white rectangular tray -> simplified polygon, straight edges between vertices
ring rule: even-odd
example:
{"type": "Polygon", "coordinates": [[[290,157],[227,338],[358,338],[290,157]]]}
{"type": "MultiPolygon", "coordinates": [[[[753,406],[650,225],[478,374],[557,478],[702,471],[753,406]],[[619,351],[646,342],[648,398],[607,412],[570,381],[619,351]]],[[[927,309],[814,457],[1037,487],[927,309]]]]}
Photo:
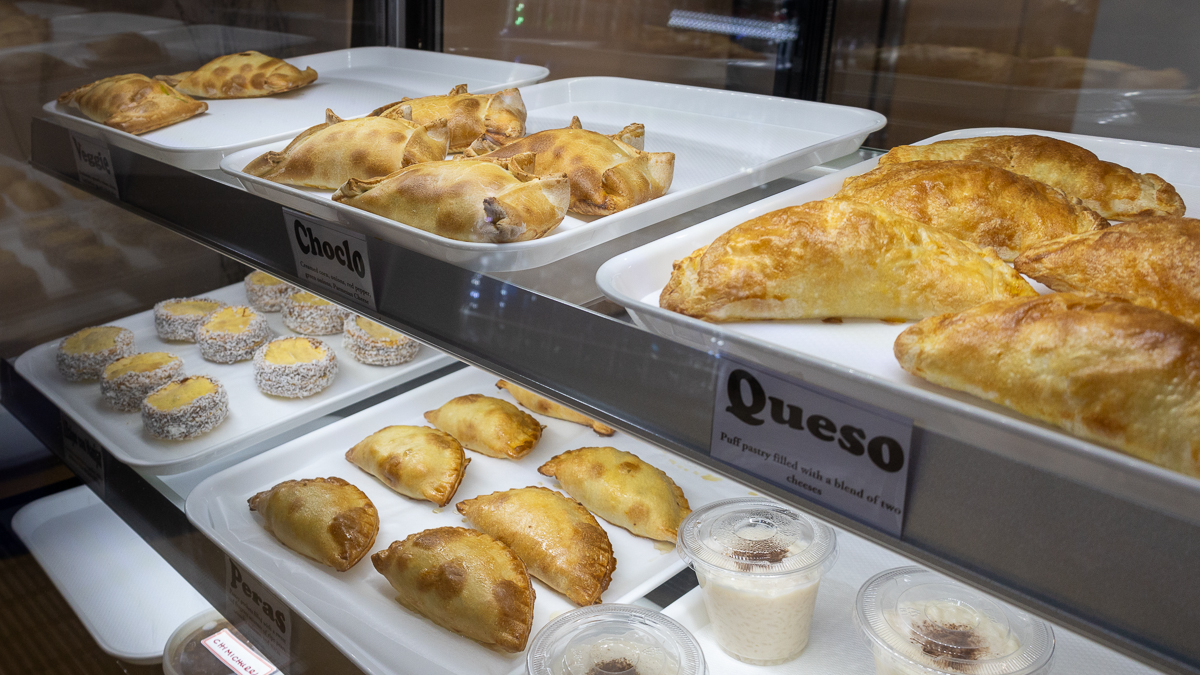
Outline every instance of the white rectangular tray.
{"type": "MultiPolygon", "coordinates": [[[[366,558],[344,574],[315,563],[286,548],[262,528],[261,519],[246,508],[248,497],[287,479],[338,476],[364,490],[379,511],[381,525],[372,553],[413,533],[438,526],[465,526],[455,507],[456,502],[501,490],[539,485],[558,489],[556,480],[537,474],[537,467],[557,454],[580,447],[606,445],[629,451],[666,472],[683,489],[693,509],[715,500],[748,495],[746,486],[711,474],[702,467],[620,432],[607,439],[582,426],[538,415],[546,430],[531,454],[518,461],[496,459],[468,451],[471,461],[452,503],[443,508],[403,497],[344,459],[345,450],[381,428],[394,424],[427,425],[422,414],[461,394],[480,393],[512,401],[508,393],[495,389],[496,377],[471,367],[439,379],[213,475],[190,492],[185,509],[191,522],[241,565],[245,566],[367,673],[396,673],[500,675],[523,669],[523,656],[498,653],[439,627],[397,604],[391,587],[366,558]]],[[[600,519],[612,543],[617,564],[605,602],[628,602],[641,597],[684,567],[672,546],[637,537],[600,519]]],[[[531,637],[550,620],[575,606],[564,597],[535,580],[536,600],[531,637]]]]}
{"type": "Polygon", "coordinates": [[[207,112],[179,123],[136,136],[94,122],[76,110],[51,101],[42,108],[70,129],[102,137],[109,143],[183,169],[216,169],[225,155],[247,147],[292,138],[304,129],[323,121],[327,107],[346,118],[362,116],[380,106],[403,98],[445,93],[458,84],[467,83],[471,90],[483,93],[534,83],[549,75],[544,67],[449,54],[387,47],[360,47],[286,59],[300,69],[311,67],[318,71],[318,81],[297,91],[268,97],[236,100],[209,100],[207,112]]]}
{"type": "Polygon", "coordinates": [[[630,232],[766,182],[855,151],[869,133],[884,126],[886,119],[873,111],[798,100],[619,78],[587,77],[553,81],[521,89],[528,112],[528,133],[567,126],[576,115],[586,129],[612,135],[630,123],[644,123],[646,152],[675,152],[674,178],[670,190],[660,198],[602,218],[569,214],[555,230],[538,240],[500,244],[463,242],[450,239],[332,201],[333,191],[295,188],[252,176],[241,171],[254,158],[270,150],[281,150],[288,141],[257,146],[226,157],[220,168],[239,179],[247,190],[313,215],[338,222],[424,254],[479,272],[512,271],[542,266],[630,232]]]}
{"type": "MultiPolygon", "coordinates": [[[[207,374],[221,382],[228,392],[230,412],[227,419],[213,431],[190,441],[167,441],[155,438],[144,432],[139,414],[114,411],[102,398],[98,382],[69,382],[58,372],[55,361],[58,339],[30,349],[16,360],[15,369],[122,462],[152,474],[171,474],[188,470],[250,446],[278,433],[455,362],[452,358],[424,345],[414,360],[396,367],[378,367],[359,363],[343,349],[341,334],[319,337],[333,348],[339,357],[339,371],[331,387],[309,398],[291,399],[268,396],[259,391],[253,381],[253,364],[248,360],[233,364],[218,364],[203,360],[195,343],[167,342],[157,338],[151,309],[108,324],[127,328],[134,333],[135,347],[138,352],[167,351],[182,358],[186,375],[207,374]]],[[[235,305],[247,302],[240,282],[203,295],[235,305]]],[[[268,324],[277,336],[295,335],[283,325],[280,313],[267,313],[268,324]]]]}

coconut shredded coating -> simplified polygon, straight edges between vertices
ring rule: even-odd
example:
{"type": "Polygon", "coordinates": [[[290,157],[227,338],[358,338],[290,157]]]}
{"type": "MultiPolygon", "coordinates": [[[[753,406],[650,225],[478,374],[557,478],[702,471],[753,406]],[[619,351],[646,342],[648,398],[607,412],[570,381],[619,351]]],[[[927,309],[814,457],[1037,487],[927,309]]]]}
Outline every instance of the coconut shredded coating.
{"type": "Polygon", "coordinates": [[[210,298],[202,297],[174,298],[159,302],[154,307],[154,317],[156,331],[160,339],[193,342],[196,329],[201,325],[209,314],[227,306],[224,302],[210,298]],[[211,303],[214,307],[209,313],[184,313],[171,310],[176,304],[190,302],[198,302],[211,303]]]}
{"type": "Polygon", "coordinates": [[[338,371],[338,362],[334,350],[325,343],[315,338],[305,337],[287,337],[274,340],[260,347],[254,354],[254,382],[263,393],[290,398],[301,398],[311,396],[318,393],[331,385],[338,371]],[[279,362],[268,360],[267,355],[272,346],[286,345],[289,341],[305,341],[321,355],[315,360],[303,361],[279,362]]]}
{"type": "Polygon", "coordinates": [[[342,331],[347,311],[323,299],[306,292],[302,291],[288,296],[283,303],[282,316],[285,326],[298,333],[308,335],[332,335],[342,331]]]}
{"type": "Polygon", "coordinates": [[[141,413],[144,427],[148,433],[158,438],[169,440],[186,440],[205,434],[220,425],[226,418],[229,412],[228,397],[225,388],[215,379],[205,376],[194,376],[172,381],[153,391],[141,403],[141,413]],[[154,396],[174,383],[182,384],[193,379],[206,380],[215,386],[215,390],[204,394],[180,406],[164,410],[150,403],[154,396]]]}
{"type": "Polygon", "coordinates": [[[233,363],[244,360],[251,359],[258,348],[271,339],[272,334],[268,323],[264,316],[245,306],[235,306],[224,308],[208,316],[203,324],[196,329],[195,339],[204,359],[218,363],[233,363]],[[226,324],[231,321],[236,323],[232,326],[226,324]]]}
{"type": "Polygon", "coordinates": [[[67,380],[75,382],[96,380],[101,376],[106,366],[113,361],[134,353],[134,335],[129,329],[112,326],[87,327],[61,340],[56,356],[56,364],[59,371],[67,380]],[[114,332],[112,344],[97,348],[79,348],[87,338],[97,331],[114,332]]]}
{"type": "Polygon", "coordinates": [[[165,384],[183,375],[183,360],[177,356],[163,352],[169,358],[166,362],[151,370],[131,370],[115,374],[126,362],[155,353],[134,354],[114,361],[106,367],[101,378],[101,392],[105,400],[115,409],[124,412],[134,412],[138,411],[144,398],[151,392],[165,384]]]}
{"type": "Polygon", "coordinates": [[[261,271],[255,271],[246,276],[244,280],[244,287],[249,304],[256,310],[262,312],[278,312],[282,309],[284,300],[290,295],[298,291],[296,287],[261,271]]]}
{"type": "Polygon", "coordinates": [[[343,345],[353,358],[368,365],[389,366],[397,365],[413,360],[420,349],[420,343],[398,332],[381,325],[365,317],[350,315],[344,321],[344,334],[343,345]],[[388,333],[381,336],[373,335],[359,324],[358,319],[373,324],[388,333]]]}

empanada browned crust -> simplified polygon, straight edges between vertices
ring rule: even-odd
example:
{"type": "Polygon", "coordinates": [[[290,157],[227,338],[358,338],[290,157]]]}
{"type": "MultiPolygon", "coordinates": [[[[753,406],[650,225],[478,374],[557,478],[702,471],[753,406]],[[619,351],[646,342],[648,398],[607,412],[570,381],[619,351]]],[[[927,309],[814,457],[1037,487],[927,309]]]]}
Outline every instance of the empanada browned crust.
{"type": "Polygon", "coordinates": [[[1033,288],[992,252],[880,207],[850,201],[829,199],[773,211],[738,225],[681,261],[675,261],[672,277],[660,296],[661,307],[712,322],[847,317],[909,320],[967,308],[988,300],[1037,295],[1033,288]]]}
{"type": "Polygon", "coordinates": [[[493,150],[525,135],[527,112],[519,91],[513,88],[490,94],[470,94],[464,84],[455,86],[447,95],[434,95],[414,99],[408,98],[378,108],[369,115],[406,119],[423,125],[439,119],[446,119],[449,130],[449,152],[461,152],[470,149],[479,154],[493,150]]]}
{"type": "Polygon", "coordinates": [[[59,96],[57,103],[77,108],[89,118],[121,131],[137,135],[182,121],[206,111],[209,106],[175,90],[166,83],[153,80],[143,75],[129,74],[109,77],[69,91],[59,96]]]}
{"type": "Polygon", "coordinates": [[[446,129],[444,120],[435,121],[426,126],[420,126],[408,121],[377,117],[343,120],[327,108],[325,123],[311,127],[297,136],[281,151],[270,151],[253,160],[242,169],[245,173],[283,184],[335,190],[351,178],[364,180],[387,175],[412,164],[444,159],[446,152],[446,129]]]}
{"type": "Polygon", "coordinates": [[[470,459],[466,458],[462,446],[447,433],[427,427],[395,425],[381,429],[357,444],[345,453],[346,459],[379,479],[400,494],[416,499],[427,500],[444,507],[453,497],[460,484],[470,459]]]}
{"type": "Polygon", "coordinates": [[[984,162],[949,160],[945,161],[917,161],[882,165],[868,173],[846,179],[842,189],[833,197],[881,206],[980,246],[994,249],[1001,259],[1010,261],[1029,246],[1064,236],[1108,227],[1108,221],[1080,202],[1045,184],[984,162]]]}
{"type": "Polygon", "coordinates": [[[477,394],[458,396],[435,410],[424,413],[425,419],[439,429],[451,435],[465,447],[488,456],[504,459],[520,459],[529,453],[540,439],[543,427],[536,419],[504,400],[477,394]]]}
{"type": "Polygon", "coordinates": [[[563,220],[570,197],[569,183],[563,175],[524,182],[496,164],[475,160],[425,162],[409,166],[382,177],[365,180],[351,178],[332,196],[333,200],[448,238],[467,242],[504,243],[537,239],[554,229],[563,220]]]}
{"type": "Polygon", "coordinates": [[[264,518],[264,527],[289,548],[311,559],[340,571],[346,571],[355,565],[370,549],[378,532],[379,516],[375,506],[361,490],[341,478],[331,477],[285,481],[248,499],[250,510],[258,512],[264,518]]]}
{"type": "Polygon", "coordinates": [[[1118,164],[1101,160],[1093,153],[1072,143],[1039,135],[981,137],[947,140],[925,145],[897,146],[879,159],[880,165],[919,160],[972,160],[986,162],[1044,183],[1082,201],[1084,205],[1106,218],[1120,220],[1142,215],[1183,215],[1186,206],[1174,187],[1155,174],[1140,174],[1118,164]]]}
{"type": "Polygon", "coordinates": [[[931,317],[903,331],[894,343],[894,354],[904,370],[934,383],[984,398],[1091,440],[1187,475],[1200,476],[1200,329],[1176,317],[1117,298],[1071,294],[1053,294],[1031,298],[988,302],[960,313],[931,317]]]}
{"type": "Polygon", "coordinates": [[[385,577],[397,593],[396,599],[404,607],[459,635],[510,653],[524,651],[532,626],[535,592],[524,564],[510,548],[488,535],[474,530],[456,527],[440,527],[416,533],[372,555],[372,561],[377,571],[385,577]]]}
{"type": "Polygon", "coordinates": [[[317,80],[319,74],[309,66],[303,71],[285,61],[252,50],[218,57],[196,70],[170,75],[161,75],[156,78],[175,86],[179,92],[200,98],[215,99],[230,99],[268,96],[304,87],[317,80]]]}
{"type": "Polygon", "coordinates": [[[1104,230],[1080,234],[1051,241],[1025,251],[1015,262],[1016,270],[1059,292],[1096,292],[1122,297],[1137,304],[1165,311],[1200,327],[1200,220],[1175,216],[1138,218],[1104,230]]]}
{"type": "Polygon", "coordinates": [[[500,162],[521,179],[560,174],[566,174],[571,183],[571,211],[587,215],[609,215],[662,196],[671,186],[675,156],[672,152],[650,153],[643,151],[644,127],[640,124],[632,124],[616,134],[610,136],[583,129],[577,116],[567,128],[542,131],[513,142],[484,156],[486,160],[500,162]]]}
{"type": "Polygon", "coordinates": [[[610,436],[615,433],[613,429],[580,413],[542,397],[530,391],[503,380],[496,382],[498,388],[506,390],[523,406],[540,414],[590,427],[597,434],[603,436],[610,436]]]}
{"type": "Polygon", "coordinates": [[[47,210],[61,203],[61,197],[51,189],[36,180],[28,179],[21,179],[13,182],[4,189],[4,193],[17,207],[26,212],[35,212],[47,210]]]}
{"type": "Polygon", "coordinates": [[[574,603],[583,606],[600,603],[602,594],[609,586],[616,562],[608,536],[592,514],[578,502],[555,491],[542,487],[527,487],[490,494],[459,502],[456,507],[475,527],[509,546],[525,564],[530,574],[566,596],[574,603]]]}

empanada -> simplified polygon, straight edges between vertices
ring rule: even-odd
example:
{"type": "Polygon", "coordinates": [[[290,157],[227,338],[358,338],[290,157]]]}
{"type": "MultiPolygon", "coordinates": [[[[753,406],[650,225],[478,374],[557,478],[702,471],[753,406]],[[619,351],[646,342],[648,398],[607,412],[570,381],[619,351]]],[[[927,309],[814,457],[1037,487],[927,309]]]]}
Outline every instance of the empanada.
{"type": "Polygon", "coordinates": [[[1108,222],[1077,199],[1067,197],[1060,191],[1045,184],[984,162],[951,160],[947,161],[920,161],[886,164],[865,174],[848,178],[834,198],[868,203],[883,207],[982,247],[993,248],[1002,260],[1011,261],[1022,251],[1033,245],[1060,237],[1107,227],[1108,222]]]}
{"type": "Polygon", "coordinates": [[[264,527],[287,547],[311,559],[340,571],[346,571],[355,565],[372,547],[379,528],[379,517],[375,506],[360,489],[340,478],[331,477],[285,481],[248,499],[250,510],[258,512],[264,518],[264,527]]]}
{"type": "Polygon", "coordinates": [[[45,42],[50,39],[52,27],[48,19],[40,16],[20,13],[6,17],[0,18],[0,49],[6,49],[14,47],[45,42]]]}
{"type": "Polygon", "coordinates": [[[967,138],[941,141],[927,145],[897,146],[879,159],[880,165],[918,160],[972,160],[986,162],[1044,183],[1082,201],[1084,205],[1108,219],[1122,220],[1141,215],[1183,215],[1185,208],[1183,201],[1173,186],[1154,174],[1139,174],[1121,165],[1101,160],[1093,153],[1069,142],[1038,135],[1020,135],[967,138]]]}
{"type": "Polygon", "coordinates": [[[218,57],[196,70],[170,75],[161,75],[156,78],[174,86],[179,92],[200,98],[215,99],[230,99],[268,96],[304,87],[317,80],[319,74],[309,66],[303,71],[285,61],[252,50],[218,57]]]}
{"type": "Polygon", "coordinates": [[[1175,216],[1164,216],[1134,219],[1102,231],[1084,233],[1048,242],[1023,252],[1015,261],[1016,270],[1059,292],[1098,292],[1122,297],[1137,304],[1165,311],[1200,327],[1200,220],[1175,216]]]}
{"type": "Polygon", "coordinates": [[[491,94],[470,94],[465,84],[456,86],[446,95],[434,95],[415,99],[409,98],[382,106],[369,115],[405,119],[424,125],[439,119],[446,119],[449,130],[449,152],[461,152],[470,149],[479,154],[491,151],[525,135],[526,109],[518,89],[512,88],[491,94]]]}
{"type": "Polygon", "coordinates": [[[557,478],[565,491],[592,512],[609,522],[624,528],[636,535],[662,541],[675,542],[680,524],[692,512],[682,491],[667,474],[633,454],[610,447],[586,447],[557,455],[537,469],[541,474],[557,478]]]}
{"type": "Polygon", "coordinates": [[[537,239],[554,229],[564,218],[570,196],[569,184],[564,175],[523,182],[501,167],[491,163],[475,160],[425,162],[412,165],[383,177],[366,180],[352,178],[333,195],[333,200],[448,238],[468,242],[502,243],[537,239]]]}
{"type": "Polygon", "coordinates": [[[540,439],[543,427],[536,419],[504,400],[477,394],[458,396],[435,410],[424,413],[425,419],[439,429],[451,435],[465,447],[488,456],[504,459],[520,459],[529,453],[540,439]]]}
{"type": "Polygon", "coordinates": [[[610,436],[614,434],[614,430],[610,427],[568,408],[501,379],[496,385],[498,388],[506,390],[523,406],[540,414],[590,427],[593,431],[602,436],[610,436]]]}
{"type": "Polygon", "coordinates": [[[1200,476],[1200,329],[1176,317],[1117,298],[1071,294],[1053,294],[1032,298],[990,302],[959,313],[932,317],[906,329],[894,342],[894,355],[906,371],[940,385],[972,394],[1060,427],[1079,436],[1188,475],[1200,476]]]}
{"type": "Polygon", "coordinates": [[[206,111],[209,106],[175,90],[165,83],[153,80],[143,75],[129,74],[109,77],[69,91],[59,96],[57,103],[77,108],[89,118],[121,131],[137,135],[182,121],[206,111]]]}
{"type": "Polygon", "coordinates": [[[1035,295],[1035,291],[994,253],[883,208],[855,202],[830,199],[777,210],[740,224],[674,265],[672,277],[659,298],[663,308],[715,322],[723,321],[849,317],[909,320],[962,309],[990,300],[1035,295]]]}
{"type": "Polygon", "coordinates": [[[17,207],[26,212],[35,212],[47,210],[61,203],[61,197],[51,189],[36,180],[28,179],[21,179],[13,182],[4,189],[4,193],[17,207]]]}
{"type": "Polygon", "coordinates": [[[253,160],[242,169],[245,173],[288,185],[336,190],[351,178],[369,179],[387,175],[412,164],[443,159],[446,153],[446,127],[444,119],[420,126],[408,121],[376,117],[343,120],[327,109],[325,123],[311,127],[297,136],[281,152],[270,151],[253,160]]]}
{"type": "Polygon", "coordinates": [[[575,116],[567,128],[542,131],[511,143],[484,156],[486,160],[499,162],[520,178],[525,179],[566,173],[571,185],[571,211],[587,215],[609,215],[662,196],[671,186],[675,156],[672,152],[649,153],[643,151],[644,127],[640,124],[632,124],[616,134],[609,136],[582,129],[579,118],[575,116]]]}
{"type": "Polygon", "coordinates": [[[462,446],[447,433],[426,427],[395,425],[377,431],[346,452],[346,459],[360,468],[375,476],[397,492],[410,498],[427,500],[444,507],[452,498],[460,484],[470,459],[466,458],[462,446]]]}
{"type": "Polygon", "coordinates": [[[385,577],[397,593],[396,599],[402,606],[457,634],[510,653],[524,651],[532,626],[535,592],[524,564],[510,548],[482,532],[458,527],[440,527],[416,533],[372,555],[372,561],[377,571],[385,577]]]}
{"type": "Polygon", "coordinates": [[[609,586],[616,563],[607,534],[588,510],[576,501],[544,487],[527,487],[490,494],[459,502],[456,507],[476,528],[509,546],[524,562],[530,574],[566,596],[573,602],[582,606],[601,603],[601,595],[609,586]]]}

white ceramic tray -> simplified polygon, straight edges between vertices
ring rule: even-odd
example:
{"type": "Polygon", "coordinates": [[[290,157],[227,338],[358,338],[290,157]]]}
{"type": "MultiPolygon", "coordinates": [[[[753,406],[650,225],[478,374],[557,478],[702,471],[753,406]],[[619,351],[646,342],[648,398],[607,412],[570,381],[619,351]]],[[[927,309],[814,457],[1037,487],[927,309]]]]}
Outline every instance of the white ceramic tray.
{"type": "MultiPolygon", "coordinates": [[[[170,474],[192,469],[263,440],[280,432],[455,362],[452,358],[424,345],[414,360],[397,367],[368,366],[353,359],[343,348],[341,334],[319,337],[333,348],[339,357],[339,371],[331,387],[313,396],[300,399],[273,397],[260,393],[253,381],[253,364],[248,360],[233,364],[218,364],[203,360],[195,343],[165,342],[156,337],[152,309],[108,324],[127,328],[134,332],[136,351],[167,351],[182,357],[187,375],[206,374],[214,377],[226,387],[231,411],[225,421],[211,432],[189,441],[166,441],[152,437],[144,431],[139,413],[116,412],[102,399],[98,382],[70,383],[56,370],[55,357],[59,339],[32,348],[18,358],[14,367],[61,410],[67,413],[120,461],[151,474],[170,474]]],[[[240,282],[202,295],[236,305],[247,304],[243,287],[240,282]]],[[[280,313],[267,313],[268,321],[276,336],[296,335],[283,325],[280,313]]]]}
{"type": "Polygon", "coordinates": [[[474,91],[486,93],[537,82],[549,74],[544,67],[434,52],[385,47],[361,47],[291,58],[287,61],[300,68],[314,67],[320,78],[308,87],[275,96],[237,100],[209,100],[207,112],[185,121],[137,136],[116,130],[86,118],[78,111],[51,101],[42,108],[71,129],[104,138],[108,143],[184,169],[216,169],[223,156],[247,147],[294,137],[301,131],[323,120],[327,107],[346,118],[361,116],[380,106],[407,97],[446,93],[455,85],[465,83],[474,91]]]}
{"type": "MultiPolygon", "coordinates": [[[[452,503],[443,508],[403,497],[344,459],[345,450],[380,428],[394,424],[427,425],[422,414],[461,394],[480,393],[512,401],[511,396],[495,388],[496,377],[471,367],[442,378],[213,475],[190,492],[185,509],[190,520],[229,555],[250,570],[367,673],[396,673],[500,675],[523,669],[523,655],[505,655],[451,633],[404,609],[394,599],[394,591],[366,558],[343,574],[292,553],[264,530],[258,517],[247,509],[247,498],[286,479],[338,476],[361,488],[378,508],[382,525],[371,552],[381,550],[413,533],[437,526],[465,526],[454,505],[463,500],[500,490],[537,485],[557,489],[556,480],[537,474],[537,467],[558,453],[581,447],[607,445],[629,451],[667,472],[684,491],[693,509],[714,500],[747,495],[746,486],[709,474],[706,469],[620,432],[604,439],[586,427],[538,415],[546,430],[532,453],[519,461],[493,459],[468,450],[471,462],[452,503]]],[[[640,538],[600,520],[611,540],[618,563],[610,586],[602,598],[607,602],[628,602],[639,598],[682,569],[683,563],[671,546],[640,538]]],[[[575,607],[564,597],[537,581],[533,635],[550,619],[575,607]]]]}

